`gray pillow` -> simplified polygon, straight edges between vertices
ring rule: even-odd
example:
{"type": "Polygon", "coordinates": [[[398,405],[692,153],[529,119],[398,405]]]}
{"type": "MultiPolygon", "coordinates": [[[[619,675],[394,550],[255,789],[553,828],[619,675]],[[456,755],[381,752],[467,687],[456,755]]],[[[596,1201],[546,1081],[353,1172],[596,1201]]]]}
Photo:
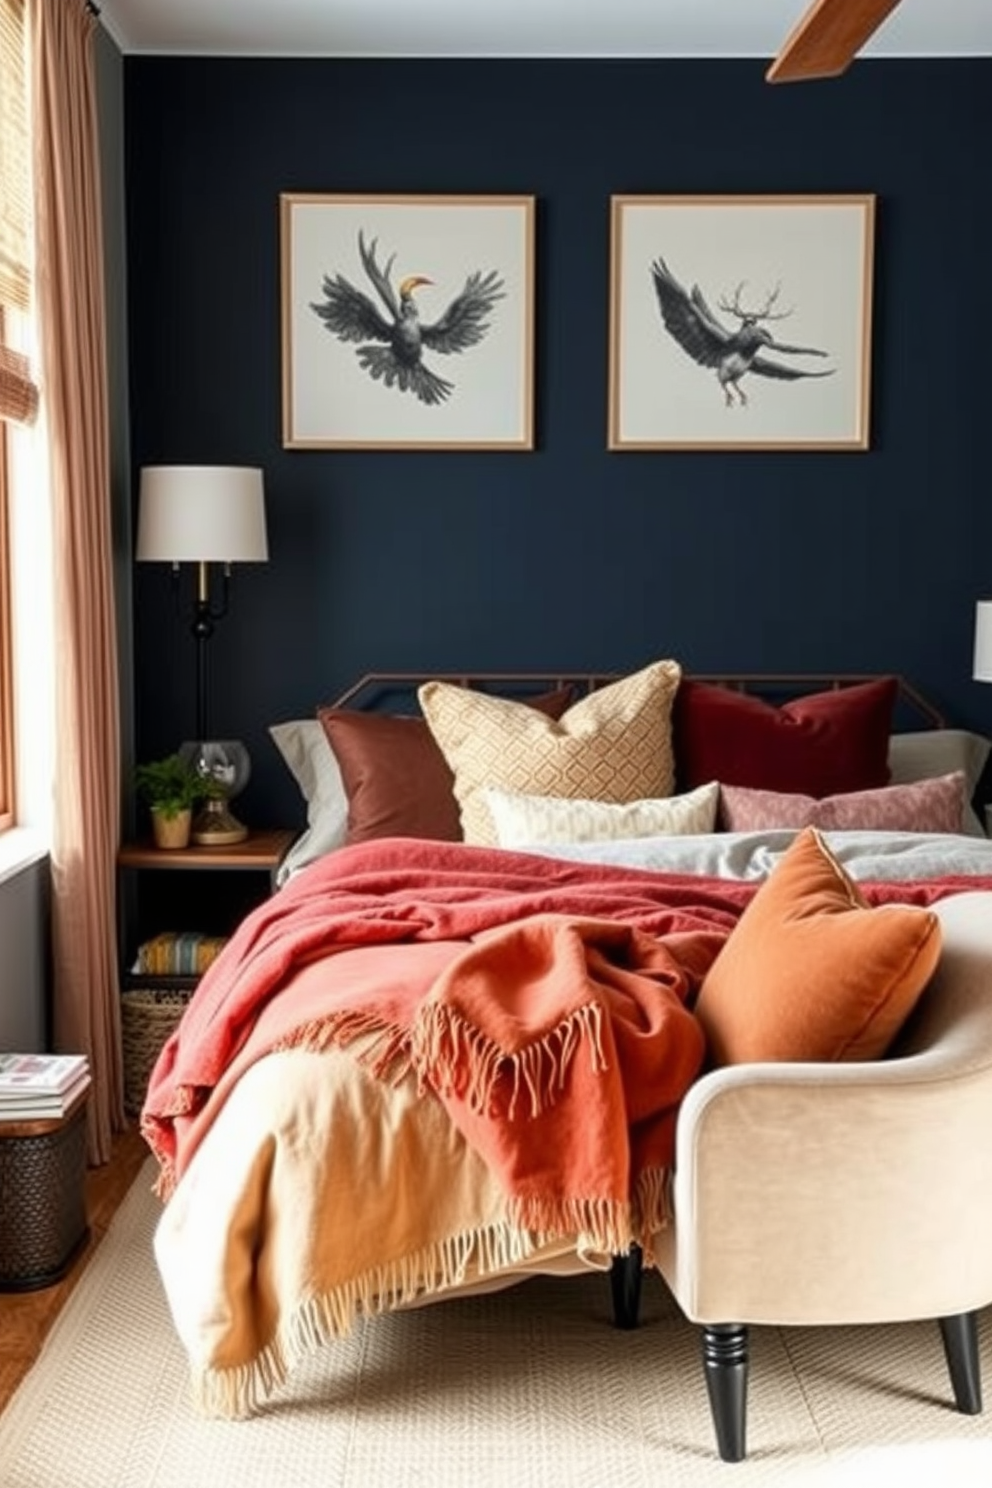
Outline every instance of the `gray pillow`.
{"type": "Polygon", "coordinates": [[[344,844],[347,832],[348,802],[338,763],[318,718],[294,720],[270,726],[268,731],[294,778],[307,805],[308,828],[293,844],[280,865],[276,881],[280,886],[296,871],[326,853],[344,844]]]}
{"type": "Polygon", "coordinates": [[[907,784],[960,771],[964,773],[966,804],[964,819],[964,830],[967,835],[985,836],[983,826],[973,807],[973,799],[992,747],[992,740],[965,730],[953,729],[934,729],[925,731],[894,734],[890,738],[888,758],[892,784],[907,784]]]}

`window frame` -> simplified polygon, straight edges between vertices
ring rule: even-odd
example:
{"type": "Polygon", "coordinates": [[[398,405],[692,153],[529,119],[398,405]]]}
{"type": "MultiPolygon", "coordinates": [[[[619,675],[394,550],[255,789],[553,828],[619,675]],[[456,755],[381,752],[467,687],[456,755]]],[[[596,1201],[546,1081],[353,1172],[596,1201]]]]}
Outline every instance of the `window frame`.
{"type": "MultiPolygon", "coordinates": [[[[11,554],[9,524],[9,486],[10,474],[7,425],[0,419],[0,832],[15,825],[15,791],[13,653],[11,615],[11,554]]],[[[2,314],[0,314],[0,331],[2,331],[2,314]]]]}

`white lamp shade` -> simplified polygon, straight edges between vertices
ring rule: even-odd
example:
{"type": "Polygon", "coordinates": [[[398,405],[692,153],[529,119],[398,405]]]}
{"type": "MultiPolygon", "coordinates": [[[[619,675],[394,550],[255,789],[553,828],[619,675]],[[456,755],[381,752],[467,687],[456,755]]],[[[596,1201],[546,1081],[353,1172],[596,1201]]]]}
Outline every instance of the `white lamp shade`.
{"type": "Polygon", "coordinates": [[[136,559],[175,562],[239,562],[266,561],[268,556],[262,472],[259,468],[220,466],[146,466],[141,471],[136,559]]]}
{"type": "Polygon", "coordinates": [[[976,606],[976,616],[973,676],[976,681],[992,682],[992,601],[979,601],[976,606]]]}

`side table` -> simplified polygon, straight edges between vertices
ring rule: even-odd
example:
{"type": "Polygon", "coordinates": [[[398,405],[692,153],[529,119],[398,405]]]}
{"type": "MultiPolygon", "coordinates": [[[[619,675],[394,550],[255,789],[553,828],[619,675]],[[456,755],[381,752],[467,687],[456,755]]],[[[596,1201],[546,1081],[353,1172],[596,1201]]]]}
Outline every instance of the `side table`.
{"type": "Polygon", "coordinates": [[[180,849],[160,849],[148,839],[123,844],[118,853],[118,924],[125,1109],[132,1116],[140,1112],[151,1071],[160,1049],[179,1022],[199,978],[194,975],[145,975],[132,971],[140,942],[156,931],[186,929],[217,935],[229,935],[247,908],[262,902],[275,888],[278,868],[297,833],[289,828],[252,831],[244,841],[224,847],[193,845],[180,849]],[[194,876],[194,891],[180,911],[164,891],[166,885],[176,886],[176,875],[194,876]],[[247,873],[257,875],[235,906],[224,900],[221,881],[232,875],[241,881],[247,873]],[[136,912],[130,879],[139,874],[147,876],[150,888],[142,913],[136,912]],[[187,923],[189,914],[196,914],[196,926],[187,923]],[[182,927],[175,922],[177,912],[183,915],[182,927]]]}
{"type": "Polygon", "coordinates": [[[67,1273],[89,1238],[85,1196],[86,1154],[86,1105],[89,1090],[84,1090],[61,1117],[0,1121],[0,1292],[27,1291],[51,1285],[67,1273]]]}

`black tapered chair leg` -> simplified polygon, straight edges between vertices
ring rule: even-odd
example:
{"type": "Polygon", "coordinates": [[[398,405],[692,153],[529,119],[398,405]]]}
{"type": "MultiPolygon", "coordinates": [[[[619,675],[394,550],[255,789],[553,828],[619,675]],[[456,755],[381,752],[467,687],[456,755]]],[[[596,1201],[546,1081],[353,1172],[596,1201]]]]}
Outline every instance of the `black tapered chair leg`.
{"type": "Polygon", "coordinates": [[[746,1454],[746,1410],[748,1367],[748,1331],[744,1324],[704,1325],[702,1339],[705,1377],[720,1459],[729,1462],[742,1461],[746,1454]]]}
{"type": "Polygon", "coordinates": [[[978,1341],[977,1315],[974,1311],[939,1318],[943,1343],[957,1408],[962,1413],[975,1415],[982,1412],[980,1359],[978,1341]]]}
{"type": "Polygon", "coordinates": [[[643,1266],[643,1253],[640,1246],[633,1244],[627,1254],[614,1255],[612,1263],[610,1279],[615,1325],[622,1329],[632,1329],[638,1326],[643,1266]]]}

